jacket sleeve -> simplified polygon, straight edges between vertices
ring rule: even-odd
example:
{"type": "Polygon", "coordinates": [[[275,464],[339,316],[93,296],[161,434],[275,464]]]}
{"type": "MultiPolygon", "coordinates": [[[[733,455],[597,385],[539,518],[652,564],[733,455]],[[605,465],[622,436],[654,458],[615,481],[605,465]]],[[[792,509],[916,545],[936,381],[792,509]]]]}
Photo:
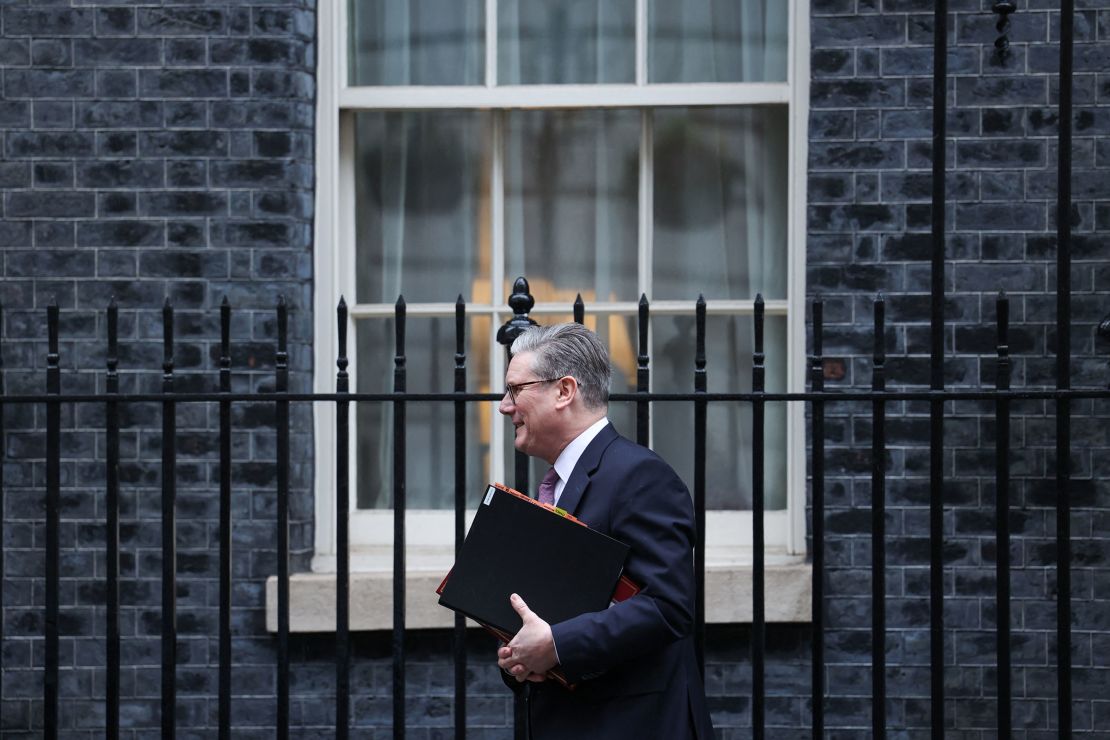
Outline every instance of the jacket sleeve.
{"type": "Polygon", "coordinates": [[[571,681],[593,678],[623,662],[657,650],[690,634],[693,624],[694,584],[692,554],[694,527],[693,507],[688,490],[672,469],[658,457],[649,454],[624,477],[614,495],[611,513],[611,536],[631,546],[625,573],[642,588],[637,595],[600,612],[587,613],[553,625],[552,630],[562,669],[571,681]]]}

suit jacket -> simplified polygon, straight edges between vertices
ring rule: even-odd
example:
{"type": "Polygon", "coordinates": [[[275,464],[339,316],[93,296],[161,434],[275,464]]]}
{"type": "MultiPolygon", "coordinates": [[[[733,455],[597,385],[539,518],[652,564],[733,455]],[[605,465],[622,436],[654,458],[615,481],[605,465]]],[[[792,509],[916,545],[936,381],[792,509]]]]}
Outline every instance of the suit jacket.
{"type": "Polygon", "coordinates": [[[591,441],[579,460],[560,497],[558,505],[593,528],[631,546],[624,572],[642,588],[639,594],[604,611],[584,614],[551,626],[562,670],[577,687],[571,692],[554,682],[531,684],[530,723],[533,740],[610,740],[654,738],[704,740],[714,737],[693,644],[695,585],[693,569],[694,513],[689,491],[671,467],[653,452],[620,436],[610,423],[591,441]]]}

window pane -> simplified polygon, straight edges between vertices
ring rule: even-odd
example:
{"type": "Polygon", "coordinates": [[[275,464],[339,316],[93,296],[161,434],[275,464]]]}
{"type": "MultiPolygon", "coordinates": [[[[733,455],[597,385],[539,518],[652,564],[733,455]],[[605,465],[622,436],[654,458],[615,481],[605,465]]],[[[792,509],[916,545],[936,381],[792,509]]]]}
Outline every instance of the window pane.
{"type": "Polygon", "coordinates": [[[359,303],[394,302],[402,292],[407,301],[451,302],[461,293],[466,301],[489,300],[488,269],[490,248],[488,234],[489,152],[487,115],[480,112],[440,111],[370,112],[356,114],[356,266],[357,296],[359,303]],[[486,268],[478,269],[484,255],[486,268]]]}
{"type": "Polygon", "coordinates": [[[637,299],[637,209],[640,113],[634,110],[584,110],[580,111],[514,111],[507,116],[505,179],[505,239],[507,291],[516,275],[528,276],[532,293],[538,301],[565,301],[569,307],[579,291],[587,302],[637,299]]]}
{"type": "MultiPolygon", "coordinates": [[[[708,404],[707,425],[706,509],[751,509],[752,404],[718,402],[708,404]]],[[[707,316],[706,325],[707,380],[709,392],[751,392],[752,355],[754,344],[751,316],[707,316]]],[[[653,390],[661,392],[692,392],[695,350],[694,316],[667,316],[653,318],[653,390]]],[[[652,407],[654,449],[674,467],[692,491],[694,478],[694,415],[692,403],[656,403],[652,407]]],[[[768,510],[786,508],[786,408],[784,403],[765,404],[765,505],[768,510]]],[[[774,316],[765,319],[766,391],[784,393],[786,373],[786,317],[774,316]]]]}
{"type": "MultiPolygon", "coordinates": [[[[625,393],[634,391],[636,386],[636,345],[637,339],[636,318],[627,316],[601,316],[588,314],[584,318],[585,326],[598,334],[610,353],[612,371],[610,393],[625,393]]],[[[635,440],[636,434],[636,409],[634,404],[625,402],[609,402],[608,419],[623,436],[635,440]]],[[[505,428],[505,483],[510,486],[515,485],[514,430],[509,419],[502,417],[505,428]]],[[[549,467],[545,461],[529,457],[530,482],[531,488],[527,493],[534,496],[541,479],[549,467]]],[[[541,325],[549,325],[573,321],[572,315],[548,315],[535,318],[541,325]]]]}
{"type": "Polygon", "coordinates": [[[631,83],[635,81],[635,1],[629,0],[498,0],[498,84],[562,84],[631,83]]]}
{"type": "Polygon", "coordinates": [[[667,83],[708,82],[786,82],[788,38],[787,39],[788,3],[776,0],[648,0],[648,74],[650,82],[667,83]]]}
{"type": "MultiPolygon", "coordinates": [[[[454,504],[454,402],[428,402],[406,404],[406,492],[409,509],[452,509],[454,504]]],[[[354,405],[357,422],[357,508],[391,508],[393,488],[393,404],[389,402],[361,402],[354,405]]],[[[408,317],[406,323],[407,390],[415,392],[451,392],[454,388],[455,341],[454,318],[408,317]]],[[[359,392],[392,392],[395,345],[393,319],[362,319],[354,324],[357,338],[356,387],[359,392]]],[[[473,508],[490,477],[490,403],[466,403],[467,471],[467,496],[473,508]]],[[[489,392],[489,347],[492,323],[489,316],[471,316],[467,323],[467,390],[474,392],[489,392]]]]}
{"type": "Polygon", "coordinates": [[[654,111],[654,173],[653,298],[694,301],[700,293],[708,299],[751,299],[760,291],[767,298],[786,298],[788,161],[787,156],[787,112],[784,106],[764,106],[745,108],[679,108],[654,111]]]}
{"type": "Polygon", "coordinates": [[[383,85],[474,85],[484,83],[484,0],[350,0],[348,7],[349,21],[349,84],[356,86],[383,85]]]}

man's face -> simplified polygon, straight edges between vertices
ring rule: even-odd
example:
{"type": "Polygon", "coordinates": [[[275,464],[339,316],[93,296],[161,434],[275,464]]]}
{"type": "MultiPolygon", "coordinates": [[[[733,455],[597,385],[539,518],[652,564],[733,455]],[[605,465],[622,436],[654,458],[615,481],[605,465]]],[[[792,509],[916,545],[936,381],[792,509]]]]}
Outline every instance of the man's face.
{"type": "Polygon", "coordinates": [[[531,382],[545,380],[536,375],[532,367],[532,353],[523,353],[513,356],[505,376],[506,385],[518,386],[529,383],[515,391],[515,401],[507,391],[499,404],[499,412],[511,418],[515,431],[514,445],[516,449],[528,455],[551,461],[557,456],[559,450],[555,449],[557,436],[552,426],[556,423],[555,404],[557,393],[557,384],[553,382],[531,382]]]}

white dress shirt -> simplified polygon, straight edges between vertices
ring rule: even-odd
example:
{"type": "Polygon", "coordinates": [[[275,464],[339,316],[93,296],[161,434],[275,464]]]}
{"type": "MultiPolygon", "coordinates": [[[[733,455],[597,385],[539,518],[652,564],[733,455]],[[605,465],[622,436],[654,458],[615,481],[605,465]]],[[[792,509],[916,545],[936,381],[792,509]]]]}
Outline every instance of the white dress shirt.
{"type": "Polygon", "coordinates": [[[556,484],[554,492],[554,500],[557,507],[564,488],[578,461],[590,443],[609,422],[607,418],[603,417],[585,430],[567,445],[556,460],[553,466],[559,478],[556,484]]]}

